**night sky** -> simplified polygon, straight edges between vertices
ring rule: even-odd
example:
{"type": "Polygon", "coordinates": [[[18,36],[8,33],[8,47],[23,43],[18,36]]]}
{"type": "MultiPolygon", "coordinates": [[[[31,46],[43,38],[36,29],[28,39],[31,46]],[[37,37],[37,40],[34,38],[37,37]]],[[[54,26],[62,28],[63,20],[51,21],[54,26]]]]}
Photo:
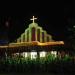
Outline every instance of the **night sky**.
{"type": "Polygon", "coordinates": [[[40,26],[42,26],[44,30],[46,30],[49,35],[50,33],[53,37],[53,39],[58,40],[64,40],[68,39],[66,37],[66,28],[70,25],[72,24],[73,25],[75,20],[74,15],[75,17],[75,13],[74,9],[75,11],[74,7],[72,10],[72,7],[73,3],[72,5],[70,1],[70,3],[66,3],[65,1],[64,6],[64,15],[63,14],[63,7],[62,7],[63,5],[59,4],[56,0],[56,2],[41,2],[33,1],[35,2],[31,1],[33,2],[25,2],[21,4],[21,2],[17,3],[16,1],[14,4],[11,2],[12,4],[7,5],[7,4],[3,7],[1,8],[0,15],[0,33],[1,37],[5,37],[4,38],[6,37],[1,35],[8,33],[6,32],[8,32],[10,42],[11,41],[12,41],[18,38],[24,31],[32,21],[30,21],[30,17],[31,19],[33,15],[38,18],[36,21],[39,25],[40,26]],[[5,21],[6,23],[8,20],[9,24],[7,25],[5,25],[5,21]]]}

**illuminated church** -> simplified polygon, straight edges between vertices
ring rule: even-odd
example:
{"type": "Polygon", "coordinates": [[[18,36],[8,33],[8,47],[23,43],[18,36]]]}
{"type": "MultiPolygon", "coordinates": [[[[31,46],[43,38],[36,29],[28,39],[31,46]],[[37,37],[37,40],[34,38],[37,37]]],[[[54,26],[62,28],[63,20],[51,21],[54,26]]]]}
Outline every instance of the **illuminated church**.
{"type": "Polygon", "coordinates": [[[16,44],[14,41],[14,43],[10,43],[6,46],[0,46],[0,49],[3,49],[5,52],[6,50],[7,56],[13,56],[20,55],[25,58],[28,57],[30,57],[32,59],[36,59],[38,57],[46,57],[46,56],[48,53],[53,54],[54,54],[55,58],[57,56],[58,52],[59,51],[55,50],[55,48],[60,47],[61,47],[65,44],[64,43],[63,41],[57,41],[53,40],[51,35],[47,34],[48,33],[44,30],[42,29],[44,28],[40,27],[36,22],[35,24],[35,20],[38,18],[34,18],[34,15],[32,19],[29,20],[32,20],[32,24],[31,22],[26,30],[25,28],[24,34],[23,32],[20,37],[16,40],[16,44]]]}
{"type": "Polygon", "coordinates": [[[43,31],[43,28],[38,25],[38,24],[34,22],[34,20],[37,19],[37,18],[34,18],[34,15],[32,20],[31,18],[32,21],[33,19],[33,21],[30,25],[29,23],[29,27],[25,30],[26,31],[22,34],[21,35],[17,40],[17,43],[22,42],[31,42],[36,41],[42,43],[53,41],[52,38],[52,36],[48,34],[47,33],[44,29],[43,31]]]}

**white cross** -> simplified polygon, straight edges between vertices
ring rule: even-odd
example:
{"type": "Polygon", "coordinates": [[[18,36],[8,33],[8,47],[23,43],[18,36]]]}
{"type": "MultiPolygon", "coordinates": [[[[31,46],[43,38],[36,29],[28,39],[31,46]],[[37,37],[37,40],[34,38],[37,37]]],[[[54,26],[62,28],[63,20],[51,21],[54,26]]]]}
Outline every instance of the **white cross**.
{"type": "Polygon", "coordinates": [[[33,18],[29,20],[33,20],[33,24],[35,19],[38,19],[33,16],[33,18]]]}

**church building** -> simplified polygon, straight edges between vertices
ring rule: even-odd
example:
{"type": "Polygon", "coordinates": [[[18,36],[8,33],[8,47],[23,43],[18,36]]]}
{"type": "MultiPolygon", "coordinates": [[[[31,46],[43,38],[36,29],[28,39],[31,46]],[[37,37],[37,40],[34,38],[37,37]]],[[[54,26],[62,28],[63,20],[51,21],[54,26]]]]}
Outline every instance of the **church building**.
{"type": "Polygon", "coordinates": [[[17,40],[17,43],[22,42],[28,42],[37,41],[43,43],[53,41],[52,38],[52,36],[48,34],[47,33],[44,29],[43,31],[43,28],[38,25],[38,24],[34,22],[35,19],[38,19],[33,17],[35,16],[32,17],[34,18],[30,20],[33,20],[33,22],[30,24],[29,25],[29,26],[26,30],[25,28],[25,32],[22,34],[21,35],[17,40]]]}
{"type": "Polygon", "coordinates": [[[54,49],[57,47],[61,47],[64,46],[64,42],[62,41],[57,41],[53,40],[51,35],[47,33],[48,32],[42,29],[44,28],[40,27],[36,22],[35,24],[35,20],[38,19],[33,16],[33,18],[29,20],[32,20],[32,23],[30,23],[27,29],[25,29],[24,33],[20,34],[22,35],[18,37],[20,38],[17,38],[16,43],[15,42],[11,43],[8,44],[10,45],[3,47],[5,46],[1,47],[3,46],[0,46],[0,49],[4,49],[6,51],[7,50],[6,54],[7,52],[7,56],[13,56],[20,55],[25,58],[30,57],[32,59],[36,59],[38,57],[46,57],[46,55],[50,54],[48,53],[55,55],[53,56],[57,57],[58,51],[54,49]]]}

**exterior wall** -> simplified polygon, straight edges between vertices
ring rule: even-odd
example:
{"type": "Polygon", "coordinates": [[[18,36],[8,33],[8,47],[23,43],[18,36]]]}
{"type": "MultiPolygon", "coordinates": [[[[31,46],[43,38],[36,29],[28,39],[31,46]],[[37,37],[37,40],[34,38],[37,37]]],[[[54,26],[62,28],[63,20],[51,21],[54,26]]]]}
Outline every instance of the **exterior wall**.
{"type": "Polygon", "coordinates": [[[31,33],[32,37],[31,35],[31,41],[36,41],[36,31],[35,27],[33,27],[31,33]]]}
{"type": "Polygon", "coordinates": [[[51,35],[47,35],[49,36],[49,41],[52,41],[52,39],[51,35]]]}
{"type": "Polygon", "coordinates": [[[23,42],[23,35],[21,33],[21,42],[23,42]]]}
{"type": "Polygon", "coordinates": [[[29,35],[30,39],[29,37],[29,42],[33,41],[37,41],[37,27],[38,27],[37,23],[31,23],[29,26],[29,35]]]}
{"type": "Polygon", "coordinates": [[[25,31],[24,34],[24,43],[26,38],[25,37],[25,31]]]}
{"type": "Polygon", "coordinates": [[[37,41],[42,42],[42,29],[43,28],[39,27],[37,29],[37,41]]]}
{"type": "Polygon", "coordinates": [[[41,42],[40,41],[40,33],[41,33],[39,28],[38,30],[37,28],[37,41],[41,42]]]}
{"type": "MultiPolygon", "coordinates": [[[[33,41],[46,42],[52,41],[52,39],[51,35],[48,35],[46,31],[42,29],[43,28],[37,25],[39,24],[35,23],[31,23],[30,25],[29,23],[29,26],[21,36],[20,38],[21,38],[21,43],[22,42],[29,42],[33,41]]],[[[18,39],[17,40],[19,43],[20,41],[19,39],[18,39]]]]}
{"type": "Polygon", "coordinates": [[[47,33],[46,30],[45,32],[44,30],[44,42],[47,42],[47,35],[46,37],[47,33]]]}
{"type": "Polygon", "coordinates": [[[51,35],[48,35],[47,33],[47,42],[53,41],[51,35]]]}
{"type": "Polygon", "coordinates": [[[25,42],[27,42],[26,38],[27,39],[26,33],[26,29],[25,31],[25,42]]]}
{"type": "Polygon", "coordinates": [[[27,42],[27,35],[28,27],[25,31],[25,42],[27,42]]]}
{"type": "Polygon", "coordinates": [[[21,42],[21,38],[20,37],[17,39],[17,43],[20,43],[21,42]]]}
{"type": "Polygon", "coordinates": [[[27,42],[29,42],[29,30],[27,30],[27,42]]]}
{"type": "Polygon", "coordinates": [[[25,34],[23,32],[23,42],[25,42],[25,34]]]}
{"type": "Polygon", "coordinates": [[[47,42],[49,42],[50,41],[49,36],[48,34],[47,36],[47,42]]]}
{"type": "Polygon", "coordinates": [[[31,42],[31,28],[30,27],[28,28],[29,32],[29,42],[31,42]]]}
{"type": "Polygon", "coordinates": [[[24,42],[25,41],[25,37],[24,32],[21,36],[21,42],[24,42]]]}
{"type": "Polygon", "coordinates": [[[47,42],[47,32],[45,30],[41,30],[41,41],[42,43],[47,42]]]}
{"type": "Polygon", "coordinates": [[[40,42],[42,42],[42,28],[40,28],[40,42]]]}
{"type": "Polygon", "coordinates": [[[43,33],[42,31],[42,42],[44,42],[45,36],[44,38],[45,35],[44,31],[43,33]]]}

